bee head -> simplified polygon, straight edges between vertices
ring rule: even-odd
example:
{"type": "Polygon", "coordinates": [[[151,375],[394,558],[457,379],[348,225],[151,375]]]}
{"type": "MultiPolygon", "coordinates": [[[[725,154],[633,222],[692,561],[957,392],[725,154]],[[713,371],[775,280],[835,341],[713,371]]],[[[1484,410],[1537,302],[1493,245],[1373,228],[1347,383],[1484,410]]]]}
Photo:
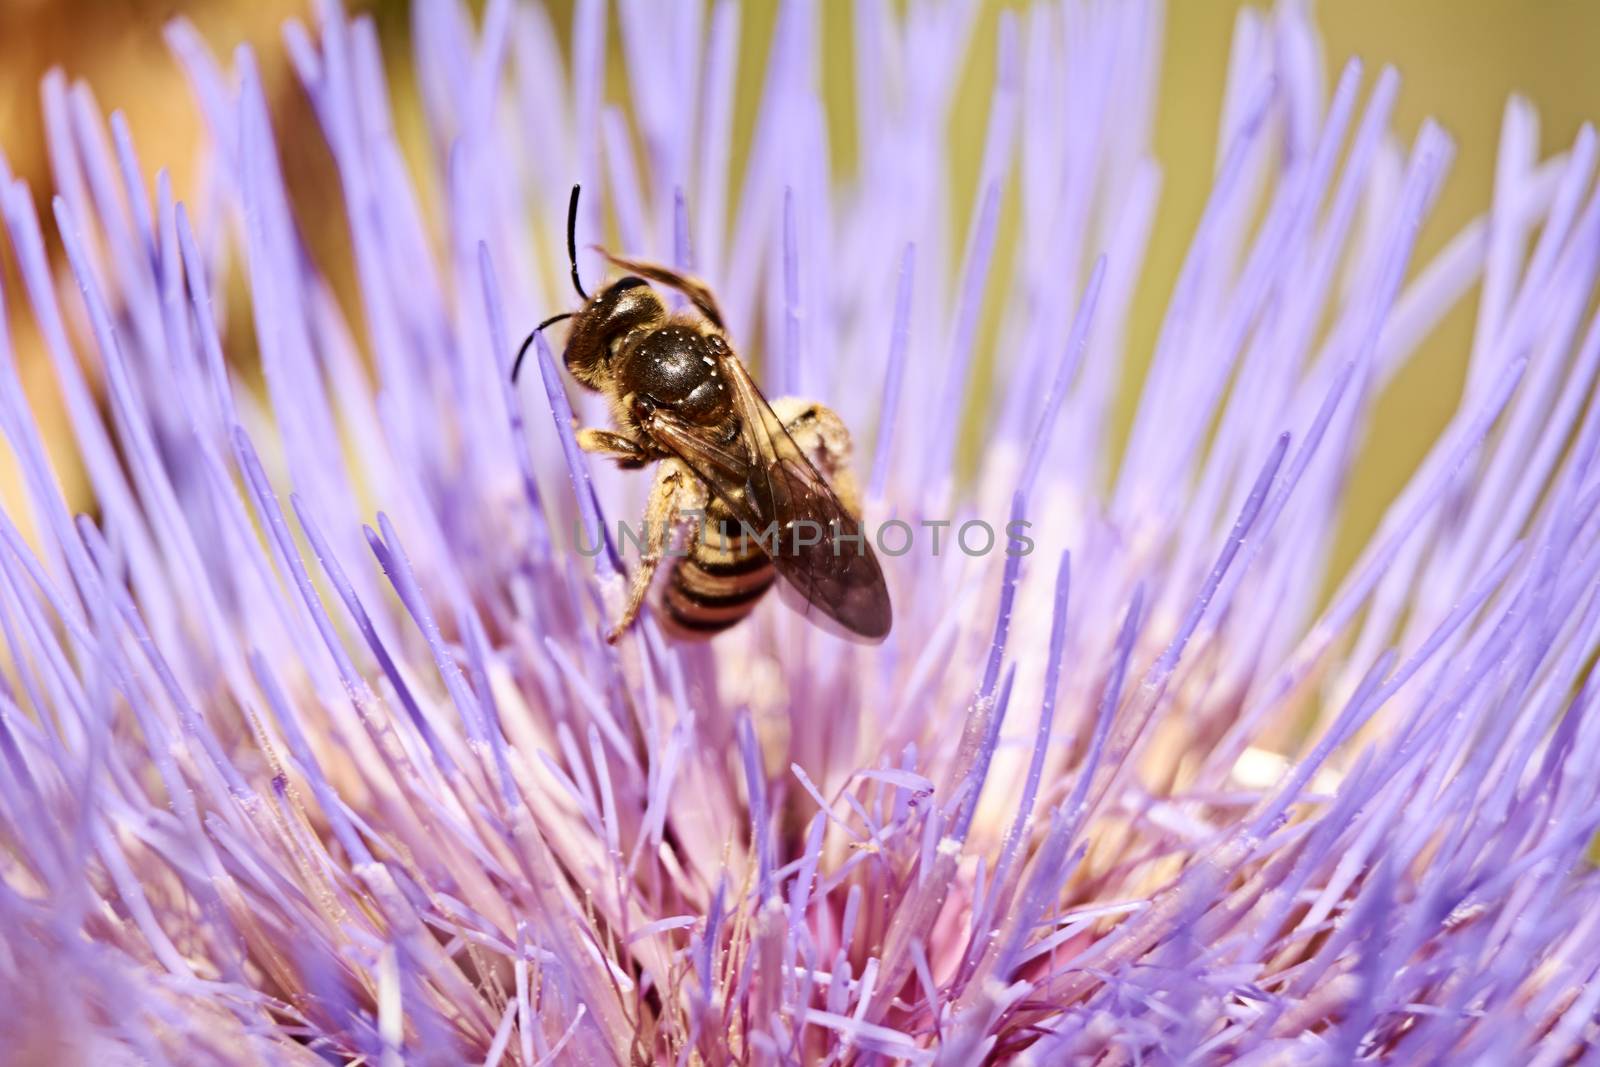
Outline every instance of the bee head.
{"type": "Polygon", "coordinates": [[[618,354],[630,333],[665,318],[665,309],[659,297],[643,278],[627,276],[612,283],[598,293],[574,316],[564,354],[565,365],[575,379],[591,389],[601,389],[610,376],[609,364],[618,354]]]}

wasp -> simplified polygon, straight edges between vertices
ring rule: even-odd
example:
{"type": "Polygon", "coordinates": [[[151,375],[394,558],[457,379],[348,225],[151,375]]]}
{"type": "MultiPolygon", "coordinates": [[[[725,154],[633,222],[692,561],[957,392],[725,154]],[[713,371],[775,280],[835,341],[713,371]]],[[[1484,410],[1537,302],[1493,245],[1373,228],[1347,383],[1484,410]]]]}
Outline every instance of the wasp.
{"type": "Polygon", "coordinates": [[[601,253],[622,274],[591,297],[582,285],[576,259],[575,229],[580,188],[574,185],[568,209],[567,242],[572,284],[584,304],[540,322],[519,350],[511,374],[514,382],[533,338],[554,323],[571,320],[562,360],[575,382],[608,398],[613,429],[584,428],[576,435],[579,446],[631,470],[659,463],[645,511],[640,564],[630,576],[627,602],[606,638],[614,644],[634,622],[675,539],[693,529],[686,551],[670,555],[675,561],[657,604],[664,628],[679,638],[706,639],[744,620],[775,583],[787,603],[816,624],[854,640],[876,643],[888,636],[893,612],[882,569],[861,527],[859,497],[850,465],[850,435],[837,414],[819,404],[785,397],[769,405],[729,341],[722,312],[706,284],[663,266],[601,253]],[[681,292],[693,310],[670,312],[652,283],[681,292]]]}

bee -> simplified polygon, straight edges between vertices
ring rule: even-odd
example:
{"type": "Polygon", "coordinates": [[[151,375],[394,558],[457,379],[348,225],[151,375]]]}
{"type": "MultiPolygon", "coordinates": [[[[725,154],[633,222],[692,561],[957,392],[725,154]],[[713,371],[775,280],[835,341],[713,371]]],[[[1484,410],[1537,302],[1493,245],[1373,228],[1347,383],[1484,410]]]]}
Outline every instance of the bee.
{"type": "Polygon", "coordinates": [[[569,204],[567,238],[572,283],[584,305],[541,322],[523,344],[512,367],[513,382],[534,336],[557,321],[572,320],[562,359],[575,381],[609,399],[613,429],[584,428],[576,435],[579,446],[631,470],[659,463],[646,508],[640,564],[631,575],[626,606],[606,637],[614,644],[635,621],[674,538],[697,526],[687,550],[677,555],[657,605],[665,629],[679,638],[707,639],[745,619],[775,583],[786,601],[809,620],[850,639],[877,644],[892,628],[892,608],[883,572],[862,530],[847,429],[835,413],[819,404],[786,398],[769,405],[727,339],[724,317],[704,283],[659,265],[602,253],[622,274],[591,297],[580,282],[574,234],[580,188],[574,186],[569,204]],[[682,293],[694,311],[670,312],[651,282],[682,293]]]}

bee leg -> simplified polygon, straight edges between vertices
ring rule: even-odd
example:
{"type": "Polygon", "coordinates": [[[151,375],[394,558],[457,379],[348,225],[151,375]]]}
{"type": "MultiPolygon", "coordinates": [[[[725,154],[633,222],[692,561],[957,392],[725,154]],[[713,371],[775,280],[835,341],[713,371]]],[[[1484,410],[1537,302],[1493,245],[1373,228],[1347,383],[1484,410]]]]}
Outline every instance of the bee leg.
{"type": "Polygon", "coordinates": [[[588,452],[611,457],[621,468],[630,469],[641,467],[649,462],[650,456],[641,445],[629,438],[613,432],[592,428],[584,428],[577,431],[576,438],[579,447],[588,452]]]}
{"type": "Polygon", "coordinates": [[[772,408],[797,446],[801,449],[827,480],[841,502],[852,516],[860,519],[860,493],[852,466],[853,449],[849,432],[842,420],[834,411],[818,403],[794,397],[784,397],[773,401],[772,408]]]}
{"type": "Polygon", "coordinates": [[[668,460],[661,465],[652,486],[644,517],[645,535],[640,562],[630,577],[628,598],[622,614],[607,634],[607,642],[615,644],[635,621],[651,586],[661,559],[665,556],[674,532],[697,505],[703,509],[703,503],[693,491],[694,482],[677,462],[668,460]]]}

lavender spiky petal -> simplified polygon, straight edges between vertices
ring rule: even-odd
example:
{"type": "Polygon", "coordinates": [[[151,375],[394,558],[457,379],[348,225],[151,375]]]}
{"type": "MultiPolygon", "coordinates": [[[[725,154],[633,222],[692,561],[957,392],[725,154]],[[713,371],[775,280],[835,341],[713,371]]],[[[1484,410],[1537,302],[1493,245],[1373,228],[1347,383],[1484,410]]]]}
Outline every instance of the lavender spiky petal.
{"type": "MultiPolygon", "coordinates": [[[[607,6],[579,0],[568,74],[543,11],[493,0],[478,27],[456,0],[417,0],[414,67],[432,152],[426,183],[406,168],[375,25],[327,0],[284,43],[337,168],[359,305],[342,305],[291,211],[261,71],[248,48],[221,64],[183,22],[167,34],[214,144],[201,195],[180,203],[165,171],[148,179],[128,123],[60,73],[42,87],[64,273],[54,275],[31,191],[0,162],[0,209],[23,285],[3,298],[36,322],[95,506],[75,518],[23,388],[11,334],[0,334],[0,425],[21,473],[15,508],[0,514],[0,947],[0,1046],[26,1060],[122,1063],[562,1063],[1568,1062],[1594,1057],[1600,988],[1600,780],[1600,409],[1591,392],[1600,364],[1600,142],[1586,125],[1566,153],[1542,162],[1528,106],[1508,105],[1490,210],[1421,264],[1415,241],[1450,167],[1450,139],[1428,122],[1405,153],[1390,136],[1399,76],[1347,63],[1325,97],[1315,29],[1299,4],[1239,16],[1217,173],[1161,328],[1122,461],[1108,461],[1130,309],[1163,180],[1149,143],[1162,14],[1154,0],[1099,7],[1047,2],[1003,19],[977,187],[953,243],[944,136],[977,2],[853,8],[859,170],[834,187],[813,3],[783,5],[746,170],[730,174],[741,7],[623,3],[617,11],[627,100],[607,101],[607,6]],[[645,481],[588,461],[574,431],[607,415],[595,397],[571,394],[546,336],[533,340],[540,387],[508,382],[518,329],[570,304],[559,210],[574,179],[584,184],[583,245],[613,216],[627,251],[705,275],[769,392],[803,391],[841,411],[855,432],[869,522],[905,522],[915,550],[885,557],[898,623],[882,647],[845,646],[771,605],[709,647],[670,643],[648,613],[616,648],[604,641],[630,562],[607,520],[638,513],[645,481]],[[1320,598],[1334,525],[1377,398],[1451,306],[1482,286],[1460,407],[1325,605],[1320,598]],[[265,395],[247,390],[223,341],[242,314],[261,354],[265,395]],[[984,310],[1001,293],[993,393],[972,398],[984,310]],[[958,532],[977,519],[1028,534],[972,554],[958,532]],[[955,469],[965,412],[980,446],[972,480],[955,469]],[[1015,188],[1025,226],[1009,245],[1000,222],[1015,188]],[[229,305],[230,271],[243,271],[248,307],[229,305]]],[[[579,268],[597,286],[604,264],[584,248],[579,268]]]]}

